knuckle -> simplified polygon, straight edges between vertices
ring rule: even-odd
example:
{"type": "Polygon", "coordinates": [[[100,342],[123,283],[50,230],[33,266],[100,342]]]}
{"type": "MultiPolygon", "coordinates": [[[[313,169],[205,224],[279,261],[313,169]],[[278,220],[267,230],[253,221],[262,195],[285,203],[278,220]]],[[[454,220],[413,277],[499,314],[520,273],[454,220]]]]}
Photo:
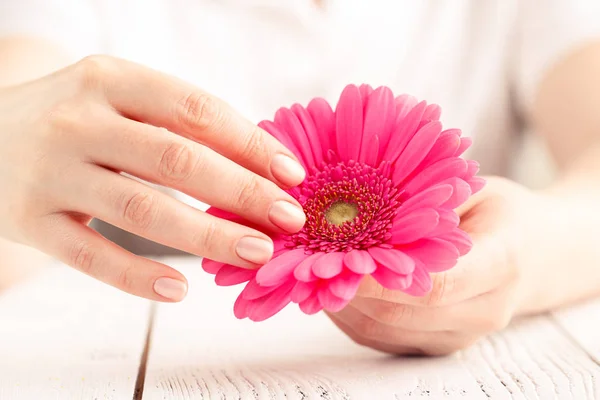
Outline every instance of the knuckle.
{"type": "Polygon", "coordinates": [[[125,291],[130,291],[134,288],[134,284],[136,280],[132,265],[128,267],[123,269],[119,274],[117,280],[117,284],[119,288],[125,291]]]}
{"type": "Polygon", "coordinates": [[[259,154],[263,153],[267,147],[264,134],[256,127],[252,132],[247,135],[241,147],[241,151],[240,156],[245,159],[253,159],[259,154]]]}
{"type": "Polygon", "coordinates": [[[214,125],[222,118],[220,114],[219,107],[216,100],[211,96],[205,93],[196,92],[189,95],[179,102],[178,105],[177,117],[180,122],[187,126],[195,128],[206,128],[214,125]]]}
{"type": "Polygon", "coordinates": [[[90,55],[80,60],[76,65],[79,78],[79,83],[83,85],[84,88],[94,88],[98,86],[109,72],[110,65],[113,61],[111,57],[102,55],[90,55]]]}
{"type": "Polygon", "coordinates": [[[262,187],[261,182],[259,177],[255,175],[251,175],[246,182],[241,185],[239,190],[237,194],[232,199],[236,202],[231,207],[242,210],[252,210],[255,206],[261,199],[260,193],[262,193],[262,187]]]}
{"type": "Polygon", "coordinates": [[[90,275],[95,261],[95,254],[89,244],[83,241],[79,240],[75,240],[72,245],[70,251],[69,257],[70,265],[83,272],[90,275]]]}
{"type": "Polygon", "coordinates": [[[396,325],[405,324],[411,321],[414,311],[412,307],[402,304],[390,302],[382,302],[380,306],[376,309],[375,314],[375,318],[385,324],[392,325],[396,325]]]}
{"type": "Polygon", "coordinates": [[[438,307],[443,305],[448,304],[450,296],[454,293],[455,287],[455,280],[451,274],[443,273],[435,275],[432,289],[430,294],[426,301],[426,305],[430,307],[438,307]]]}
{"type": "Polygon", "coordinates": [[[149,229],[154,222],[157,208],[155,197],[151,194],[143,192],[132,194],[125,202],[123,208],[123,218],[129,223],[143,230],[149,229]]]}
{"type": "Polygon", "coordinates": [[[188,145],[177,143],[170,143],[163,151],[159,163],[159,175],[165,180],[179,182],[184,181],[192,176],[198,164],[199,157],[188,145]]]}
{"type": "Polygon", "coordinates": [[[219,225],[216,221],[210,221],[202,229],[198,230],[193,237],[192,240],[194,246],[200,249],[202,255],[213,258],[216,254],[220,253],[219,248],[219,243],[222,243],[223,234],[219,225]]]}

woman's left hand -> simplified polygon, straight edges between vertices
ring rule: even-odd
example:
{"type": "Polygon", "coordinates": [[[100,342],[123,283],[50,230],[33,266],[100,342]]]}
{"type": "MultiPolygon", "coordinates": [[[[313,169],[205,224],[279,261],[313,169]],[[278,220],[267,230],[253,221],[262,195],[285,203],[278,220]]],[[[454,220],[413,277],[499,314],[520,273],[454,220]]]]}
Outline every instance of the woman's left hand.
{"type": "Polygon", "coordinates": [[[535,262],[524,266],[519,260],[524,247],[535,246],[537,231],[542,230],[548,218],[546,206],[551,207],[547,197],[506,180],[497,178],[488,178],[488,186],[457,211],[461,217],[461,227],[472,237],[474,245],[470,253],[460,259],[458,265],[450,270],[433,276],[433,290],[425,297],[413,297],[398,291],[387,290],[370,277],[365,278],[354,300],[344,310],[329,315],[333,322],[357,343],[389,353],[408,354],[444,355],[463,348],[471,344],[484,334],[504,328],[517,311],[537,309],[546,305],[530,303],[529,297],[536,283],[547,276],[548,271],[538,271],[535,262]]]}

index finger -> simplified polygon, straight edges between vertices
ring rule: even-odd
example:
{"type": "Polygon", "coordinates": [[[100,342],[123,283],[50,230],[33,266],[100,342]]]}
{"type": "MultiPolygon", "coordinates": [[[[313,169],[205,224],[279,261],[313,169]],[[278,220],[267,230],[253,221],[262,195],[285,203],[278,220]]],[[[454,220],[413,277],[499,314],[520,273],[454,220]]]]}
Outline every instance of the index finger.
{"type": "Polygon", "coordinates": [[[413,296],[402,292],[384,288],[372,278],[363,279],[356,295],[357,297],[374,298],[397,303],[418,306],[430,306],[437,307],[455,304],[488,292],[500,286],[512,278],[513,270],[510,266],[506,250],[501,241],[496,236],[487,235],[474,239],[474,245],[471,251],[460,259],[456,267],[444,272],[431,275],[433,283],[431,291],[426,295],[421,297],[413,296]]]}
{"type": "Polygon", "coordinates": [[[105,95],[109,103],[124,116],[153,125],[162,127],[209,147],[242,166],[284,187],[296,186],[302,182],[305,176],[305,170],[294,154],[271,135],[243,117],[224,101],[194,86],[174,77],[131,62],[105,57],[94,57],[91,62],[96,63],[112,83],[103,85],[105,95]]]}

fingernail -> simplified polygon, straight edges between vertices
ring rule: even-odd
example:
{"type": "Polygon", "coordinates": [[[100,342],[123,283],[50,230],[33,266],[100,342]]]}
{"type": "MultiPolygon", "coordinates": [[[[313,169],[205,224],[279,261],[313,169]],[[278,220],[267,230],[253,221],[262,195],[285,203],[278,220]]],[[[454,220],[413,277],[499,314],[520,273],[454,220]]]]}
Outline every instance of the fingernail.
{"type": "Polygon", "coordinates": [[[304,225],[306,218],[303,210],[299,207],[287,201],[276,201],[271,207],[269,214],[269,218],[273,224],[286,231],[293,233],[299,231],[304,225]]]}
{"type": "Polygon", "coordinates": [[[159,295],[173,301],[179,301],[183,299],[186,295],[187,291],[187,284],[179,280],[164,277],[156,280],[154,284],[154,291],[159,295]]]}
{"type": "Polygon", "coordinates": [[[298,162],[287,156],[282,154],[278,154],[273,157],[271,164],[271,171],[274,177],[281,182],[287,185],[294,186],[299,185],[305,179],[306,173],[303,167],[298,162]]]}
{"type": "Polygon", "coordinates": [[[274,249],[272,242],[260,238],[247,236],[240,239],[236,246],[236,252],[239,257],[249,262],[257,264],[265,264],[271,259],[274,249]]]}

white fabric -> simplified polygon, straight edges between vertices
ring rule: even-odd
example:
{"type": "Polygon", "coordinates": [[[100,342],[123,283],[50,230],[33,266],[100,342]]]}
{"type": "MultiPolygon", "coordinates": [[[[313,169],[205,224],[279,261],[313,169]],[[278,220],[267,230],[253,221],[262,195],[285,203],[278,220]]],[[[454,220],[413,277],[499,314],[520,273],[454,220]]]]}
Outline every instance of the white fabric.
{"type": "Polygon", "coordinates": [[[249,118],[256,121],[271,117],[277,107],[295,102],[305,103],[314,96],[322,96],[334,102],[344,85],[351,82],[390,86],[396,93],[408,93],[442,106],[444,126],[461,128],[466,134],[476,137],[471,155],[479,160],[485,173],[504,173],[511,153],[510,144],[517,131],[516,117],[527,110],[544,70],[567,52],[593,38],[600,37],[600,0],[324,0],[322,9],[309,0],[0,0],[0,34],[31,34],[55,40],[71,50],[75,59],[91,53],[105,53],[129,59],[177,75],[225,99],[249,118]]]}

